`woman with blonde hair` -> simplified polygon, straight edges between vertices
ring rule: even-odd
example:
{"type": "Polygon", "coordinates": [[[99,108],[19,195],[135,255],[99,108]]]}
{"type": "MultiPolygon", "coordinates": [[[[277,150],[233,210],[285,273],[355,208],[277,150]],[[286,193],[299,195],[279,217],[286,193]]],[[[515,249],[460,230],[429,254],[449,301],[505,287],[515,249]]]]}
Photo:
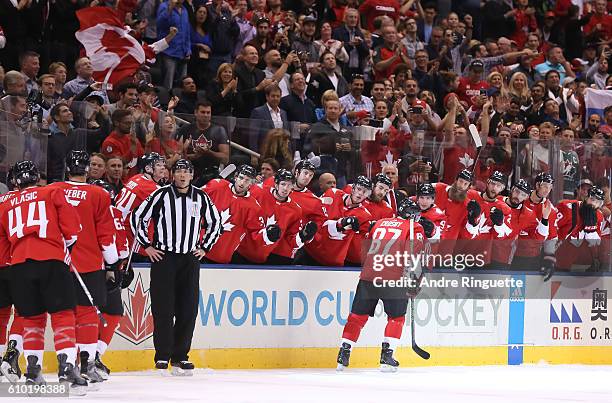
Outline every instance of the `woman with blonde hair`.
{"type": "Polygon", "coordinates": [[[237,85],[237,78],[234,78],[234,70],[232,64],[228,63],[222,63],[217,70],[216,78],[211,81],[206,91],[207,97],[212,104],[212,116],[231,116],[237,85]]]}
{"type": "Polygon", "coordinates": [[[502,74],[496,71],[494,71],[489,74],[487,78],[488,85],[492,88],[497,88],[503,95],[506,91],[504,84],[504,82],[502,74]]]}
{"type": "Polygon", "coordinates": [[[521,100],[521,105],[526,106],[531,103],[531,94],[528,86],[528,82],[527,78],[525,74],[521,72],[515,72],[510,79],[508,89],[510,94],[521,100]]]}
{"type": "Polygon", "coordinates": [[[165,157],[167,166],[171,167],[176,161],[182,157],[181,153],[182,145],[174,137],[176,130],[176,120],[174,116],[167,114],[156,122],[152,133],[147,136],[147,142],[145,148],[145,152],[156,152],[165,157]]]}
{"type": "Polygon", "coordinates": [[[292,169],[293,165],[293,160],[289,145],[290,134],[287,130],[276,128],[268,131],[261,148],[260,160],[262,161],[269,158],[276,160],[282,168],[292,169]]]}

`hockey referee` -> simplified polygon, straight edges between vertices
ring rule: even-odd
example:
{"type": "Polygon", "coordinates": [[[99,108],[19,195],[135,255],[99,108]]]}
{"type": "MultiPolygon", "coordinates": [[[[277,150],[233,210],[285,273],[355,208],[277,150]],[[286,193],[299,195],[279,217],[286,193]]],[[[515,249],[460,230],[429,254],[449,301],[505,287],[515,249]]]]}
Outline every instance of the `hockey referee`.
{"type": "Polygon", "coordinates": [[[137,241],[142,244],[151,261],[150,282],[151,305],[154,324],[155,367],[160,370],[167,370],[169,361],[172,363],[172,375],[191,375],[194,365],[188,361],[188,355],[191,345],[197,313],[199,289],[199,261],[212,247],[219,238],[221,230],[221,222],[218,211],[206,193],[192,185],[194,168],[190,161],[180,158],[172,167],[173,183],[157,189],[135,211],[135,222],[139,223],[136,236],[137,241]],[[147,229],[153,227],[153,240],[150,240],[147,229]],[[205,233],[201,237],[201,232],[205,228],[205,233]]]}

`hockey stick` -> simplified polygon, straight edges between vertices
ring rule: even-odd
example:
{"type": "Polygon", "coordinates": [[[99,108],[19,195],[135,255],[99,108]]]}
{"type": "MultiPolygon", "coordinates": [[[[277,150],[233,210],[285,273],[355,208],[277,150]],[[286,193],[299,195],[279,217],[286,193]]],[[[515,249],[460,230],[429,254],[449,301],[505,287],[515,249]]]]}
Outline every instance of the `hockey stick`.
{"type": "MultiPolygon", "coordinates": [[[[415,335],[415,303],[414,296],[410,296],[411,308],[411,330],[412,348],[414,352],[422,358],[426,360],[430,359],[430,354],[426,351],[422,349],[417,345],[415,335]]],[[[414,256],[414,221],[415,220],[411,219],[410,224],[410,247],[412,256],[414,256]]],[[[414,286],[418,288],[418,284],[414,286]]]]}
{"type": "Polygon", "coordinates": [[[228,164],[219,174],[219,176],[224,179],[225,179],[231,175],[236,169],[236,166],[233,164],[228,164]]]}
{"type": "Polygon", "coordinates": [[[473,178],[479,158],[482,148],[483,148],[482,141],[480,134],[474,124],[470,124],[469,127],[469,131],[477,149],[477,153],[476,157],[474,161],[474,165],[471,173],[473,178]]]}
{"type": "Polygon", "coordinates": [[[103,325],[103,327],[107,327],[107,323],[98,307],[94,304],[93,299],[88,289],[79,273],[74,265],[71,264],[71,267],[83,291],[87,297],[90,303],[95,309],[98,316],[100,320],[103,325]]]}

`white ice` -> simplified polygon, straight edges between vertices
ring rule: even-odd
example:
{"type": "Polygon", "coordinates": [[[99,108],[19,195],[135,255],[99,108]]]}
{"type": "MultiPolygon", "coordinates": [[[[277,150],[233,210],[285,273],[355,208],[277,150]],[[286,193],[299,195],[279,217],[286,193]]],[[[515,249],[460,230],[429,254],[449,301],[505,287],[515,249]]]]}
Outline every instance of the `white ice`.
{"type": "MultiPolygon", "coordinates": [[[[422,403],[443,402],[447,403],[508,402],[516,403],[541,402],[612,402],[612,366],[552,365],[524,365],[520,366],[440,367],[404,368],[393,374],[385,374],[373,369],[347,369],[341,373],[325,369],[249,370],[196,370],[193,377],[165,377],[154,371],[111,374],[111,379],[103,384],[100,390],[75,399],[96,402],[191,402],[200,401],[209,403],[224,402],[301,402],[316,403],[323,402],[346,403],[366,402],[387,403],[422,403]]],[[[4,399],[7,403],[20,402],[50,401],[49,399],[27,398],[4,399]]],[[[47,380],[52,380],[52,374],[46,374],[47,380]]]]}

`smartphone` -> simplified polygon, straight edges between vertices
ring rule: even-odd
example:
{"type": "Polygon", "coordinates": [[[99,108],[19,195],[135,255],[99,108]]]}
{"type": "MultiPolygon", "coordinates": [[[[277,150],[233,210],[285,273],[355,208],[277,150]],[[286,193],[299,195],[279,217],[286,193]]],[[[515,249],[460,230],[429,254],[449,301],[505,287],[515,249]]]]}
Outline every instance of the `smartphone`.
{"type": "Polygon", "coordinates": [[[415,106],[414,108],[413,106],[411,110],[413,114],[422,114],[423,110],[422,107],[418,106],[415,106]]]}
{"type": "Polygon", "coordinates": [[[486,96],[487,94],[487,90],[485,88],[481,88],[480,91],[480,96],[486,96]]]}

